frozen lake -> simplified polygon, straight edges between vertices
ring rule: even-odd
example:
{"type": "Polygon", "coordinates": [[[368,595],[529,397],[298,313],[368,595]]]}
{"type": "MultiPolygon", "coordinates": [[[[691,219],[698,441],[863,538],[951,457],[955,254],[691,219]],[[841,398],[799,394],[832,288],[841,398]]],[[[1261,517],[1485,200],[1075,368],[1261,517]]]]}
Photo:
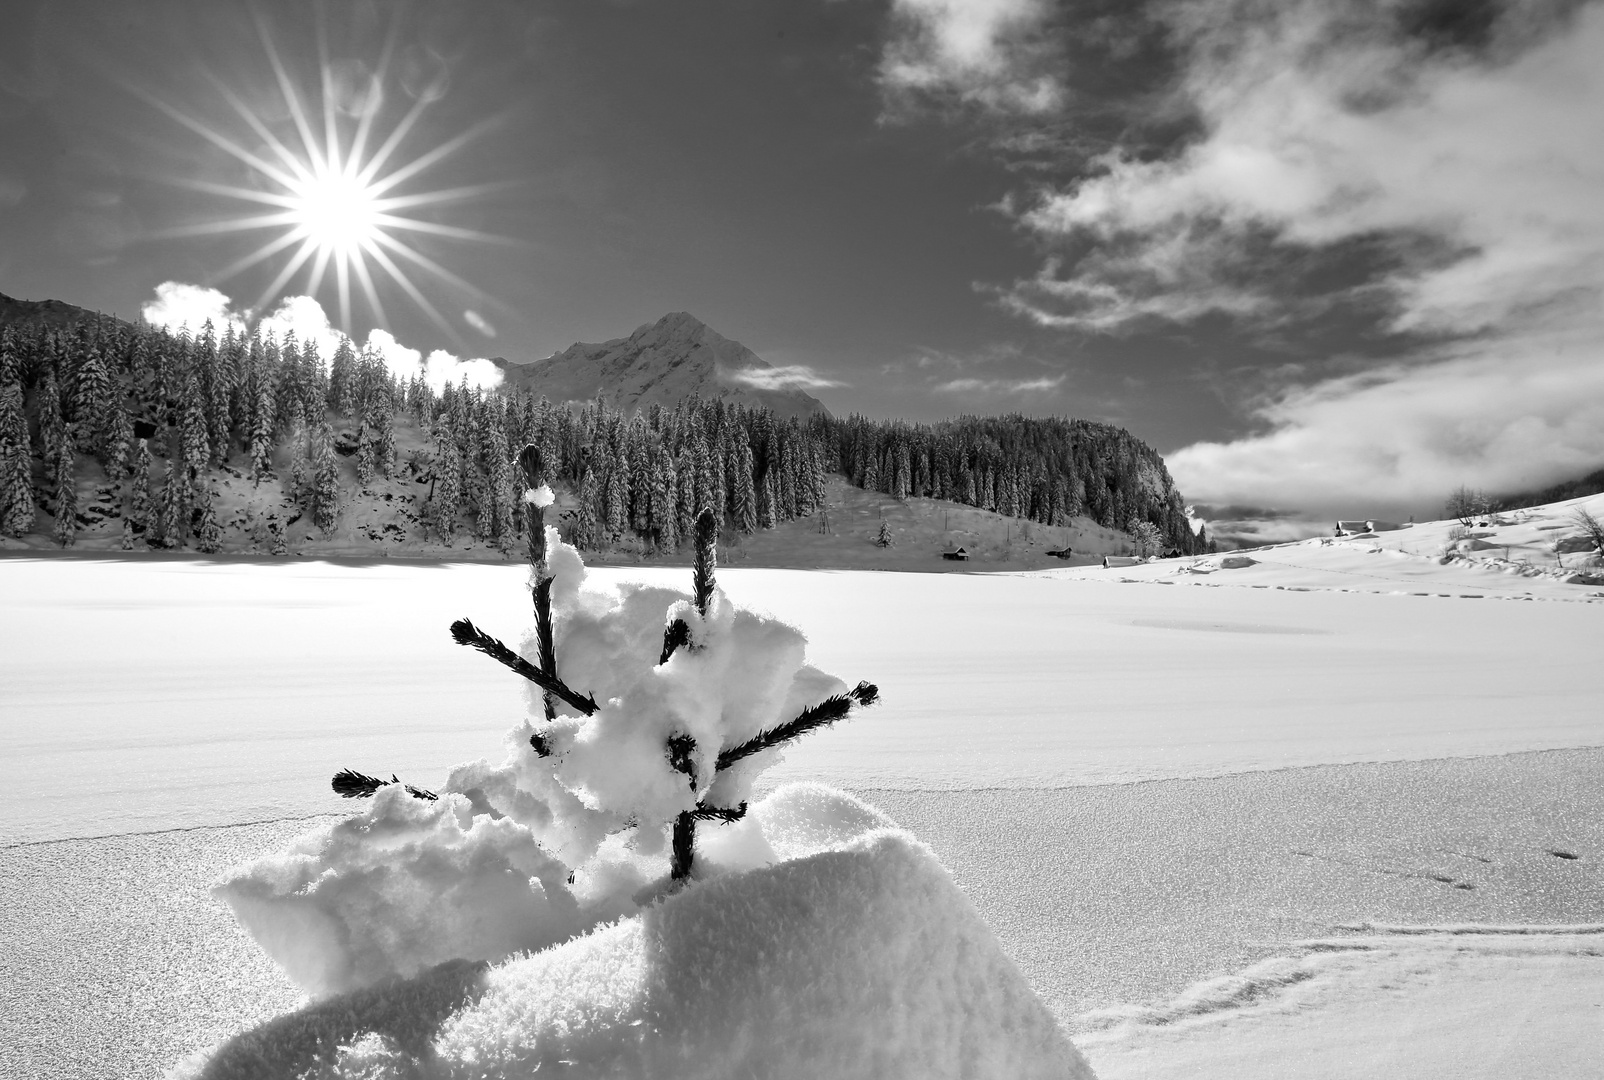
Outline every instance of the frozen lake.
{"type": "MultiPolygon", "coordinates": [[[[1045,788],[1207,776],[1295,766],[1467,756],[1604,745],[1595,653],[1604,636],[1604,604],[1216,587],[1194,588],[1065,578],[729,569],[719,579],[736,603],[767,609],[808,631],[812,661],[848,681],[876,681],[882,705],[801,743],[765,780],[820,779],[857,789],[952,790],[1045,788]]],[[[454,762],[501,755],[501,735],[524,711],[520,679],[450,640],[446,626],[461,615],[515,643],[531,621],[522,565],[8,557],[0,563],[0,760],[13,801],[0,844],[270,820],[341,810],[327,779],[343,766],[435,785],[454,762]]],[[[595,570],[599,574],[689,586],[686,569],[595,570]]]]}

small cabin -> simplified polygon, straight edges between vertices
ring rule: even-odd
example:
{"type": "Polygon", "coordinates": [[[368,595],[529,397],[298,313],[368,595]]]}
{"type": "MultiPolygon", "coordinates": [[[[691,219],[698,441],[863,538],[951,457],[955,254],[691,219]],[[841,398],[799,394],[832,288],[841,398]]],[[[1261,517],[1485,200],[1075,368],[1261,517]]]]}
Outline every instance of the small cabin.
{"type": "Polygon", "coordinates": [[[1133,556],[1105,555],[1102,562],[1103,568],[1136,566],[1142,564],[1143,559],[1133,556]]]}
{"type": "Polygon", "coordinates": [[[942,558],[950,560],[968,560],[969,554],[965,548],[961,546],[954,549],[942,552],[942,558]]]}
{"type": "Polygon", "coordinates": [[[1370,532],[1368,520],[1338,520],[1336,523],[1335,536],[1342,536],[1357,535],[1370,532]]]}
{"type": "Polygon", "coordinates": [[[1046,551],[1045,555],[1067,560],[1072,557],[1073,553],[1072,548],[1067,545],[1060,549],[1046,551]]]}

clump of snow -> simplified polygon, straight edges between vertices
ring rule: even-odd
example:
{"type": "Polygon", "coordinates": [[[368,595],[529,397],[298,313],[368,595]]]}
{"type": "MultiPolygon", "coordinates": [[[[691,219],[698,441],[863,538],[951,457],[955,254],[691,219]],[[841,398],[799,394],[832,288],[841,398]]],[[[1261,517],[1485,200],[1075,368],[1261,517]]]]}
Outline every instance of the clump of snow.
{"type": "Polygon", "coordinates": [[[174,1077],[313,1074],[323,1077],[526,1077],[552,1070],[571,1078],[902,1077],[1088,1078],[1093,1075],[945,869],[924,846],[863,802],[815,784],[778,789],[722,835],[715,873],[629,917],[553,947],[486,967],[454,963],[308,1007],[249,1032],[174,1070],[174,1077]]]}
{"type": "Polygon", "coordinates": [[[542,484],[537,488],[529,488],[525,490],[523,498],[524,502],[543,509],[551,506],[555,501],[555,496],[548,484],[542,484]]]}
{"type": "Polygon", "coordinates": [[[504,816],[475,812],[470,798],[449,792],[433,803],[411,797],[400,784],[380,789],[365,813],[300,838],[288,851],[263,858],[231,873],[217,889],[245,928],[294,983],[317,997],[415,973],[456,957],[497,958],[564,939],[583,927],[579,907],[566,888],[567,867],[542,849],[530,829],[504,816]]]}

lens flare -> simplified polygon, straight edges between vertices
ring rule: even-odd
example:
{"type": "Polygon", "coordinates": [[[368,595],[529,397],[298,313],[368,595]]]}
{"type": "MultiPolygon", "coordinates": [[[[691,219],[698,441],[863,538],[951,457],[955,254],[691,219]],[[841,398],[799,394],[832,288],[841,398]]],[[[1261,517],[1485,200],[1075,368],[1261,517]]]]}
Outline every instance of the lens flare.
{"type": "Polygon", "coordinates": [[[245,131],[231,133],[214,128],[138,88],[130,87],[155,107],[248,167],[257,186],[246,187],[187,177],[168,178],[179,186],[263,207],[269,211],[162,230],[158,237],[198,236],[274,229],[276,235],[214,276],[220,282],[274,258],[282,260],[277,273],[253,307],[262,311],[306,267],[304,294],[316,297],[332,271],[342,329],[352,333],[352,286],[354,278],[380,326],[388,322],[371,267],[376,266],[449,336],[460,341],[459,334],[418,286],[402,263],[483,301],[494,302],[486,294],[395,234],[413,233],[466,241],[506,243],[501,237],[404,214],[482,196],[510,185],[491,183],[409,193],[403,187],[494,126],[494,118],[483,120],[397,166],[392,161],[434,97],[421,94],[381,142],[374,137],[387,68],[394,51],[394,34],[386,44],[371,84],[375,89],[354,118],[342,117],[336,74],[322,49],[320,131],[264,27],[261,38],[295,133],[284,139],[228,86],[214,78],[217,90],[262,149],[247,149],[245,131]]]}

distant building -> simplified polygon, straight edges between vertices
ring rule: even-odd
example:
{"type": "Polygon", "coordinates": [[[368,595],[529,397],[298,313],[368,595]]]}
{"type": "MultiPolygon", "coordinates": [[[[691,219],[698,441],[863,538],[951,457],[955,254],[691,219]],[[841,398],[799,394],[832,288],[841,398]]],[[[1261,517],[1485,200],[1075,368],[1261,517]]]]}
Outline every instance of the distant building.
{"type": "Polygon", "coordinates": [[[1340,520],[1336,522],[1335,535],[1339,537],[1400,530],[1409,527],[1408,525],[1374,519],[1363,520],[1340,520]]]}
{"type": "Polygon", "coordinates": [[[942,552],[942,558],[952,560],[968,560],[969,554],[965,548],[961,546],[951,550],[942,552]]]}
{"type": "Polygon", "coordinates": [[[1046,551],[1045,554],[1049,556],[1067,560],[1072,557],[1073,553],[1072,548],[1067,545],[1060,549],[1046,551]]]}

